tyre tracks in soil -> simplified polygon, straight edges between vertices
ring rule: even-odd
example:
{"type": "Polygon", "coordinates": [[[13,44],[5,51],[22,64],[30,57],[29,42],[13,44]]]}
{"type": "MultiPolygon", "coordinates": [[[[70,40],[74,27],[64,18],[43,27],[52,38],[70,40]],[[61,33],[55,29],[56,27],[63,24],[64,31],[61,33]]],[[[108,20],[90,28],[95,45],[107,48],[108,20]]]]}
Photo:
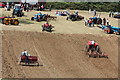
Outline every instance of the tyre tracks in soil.
{"type": "MultiPolygon", "coordinates": [[[[9,62],[12,62],[11,66],[13,66],[10,68],[14,70],[10,70],[14,72],[10,73],[12,72],[8,73],[11,75],[8,77],[15,78],[22,78],[20,77],[25,78],[26,78],[26,74],[25,74],[24,70],[21,69],[17,63],[18,61],[17,57],[15,56],[13,46],[10,41],[7,40],[7,35],[5,33],[5,36],[3,32],[4,38],[7,44],[10,44],[7,46],[8,50],[8,54],[10,57],[5,56],[2,57],[8,59],[7,61],[10,61],[7,63],[10,64],[9,62]],[[12,73],[16,75],[17,76],[12,76],[12,73]],[[17,71],[17,75],[16,73],[17,71]]],[[[7,65],[5,64],[3,63],[3,65],[7,65]]],[[[4,74],[3,77],[4,79],[4,74]]],[[[4,53],[2,54],[4,55],[4,53]]],[[[4,44],[3,43],[3,45],[4,45],[4,44]]],[[[3,59],[3,60],[4,60],[5,59],[3,59]]]]}
{"type": "MultiPolygon", "coordinates": [[[[16,67],[13,69],[11,69],[11,73],[14,74],[9,76],[14,77],[22,77],[29,78],[27,77],[34,78],[41,78],[45,77],[50,78],[64,78],[62,77],[69,78],[69,77],[76,78],[87,77],[91,78],[96,77],[100,78],[103,77],[111,77],[113,78],[117,76],[117,70],[114,63],[111,61],[112,57],[109,61],[109,59],[101,59],[95,58],[97,59],[89,58],[84,54],[83,49],[84,44],[89,38],[96,37],[94,36],[86,36],[84,39],[84,36],[75,35],[59,34],[40,33],[36,33],[22,32],[24,33],[19,32],[15,32],[11,34],[10,35],[9,31],[3,36],[4,42],[7,47],[4,46],[4,50],[5,54],[4,57],[7,58],[6,60],[8,63],[10,67],[16,67]],[[43,66],[35,67],[22,66],[18,66],[16,60],[18,60],[16,54],[14,53],[18,51],[17,50],[16,47],[23,47],[23,46],[22,44],[28,45],[24,48],[28,47],[28,49],[33,51],[33,55],[34,55],[38,56],[40,64],[43,64],[43,66]],[[20,46],[19,46],[16,44],[13,43],[18,41],[18,43],[21,43],[20,46]],[[12,34],[16,34],[15,36],[11,36],[12,34]],[[13,39],[15,39],[14,41],[10,41],[13,39]],[[17,38],[20,37],[21,35],[21,38],[17,38]],[[110,66],[112,67],[109,67],[110,66]]],[[[100,42],[102,42],[103,44],[100,45],[106,46],[104,44],[104,41],[103,42],[101,41],[102,39],[100,37],[100,42]]],[[[8,71],[5,72],[9,72],[9,68],[8,71]]],[[[109,48],[111,48],[110,45],[109,48]]],[[[21,49],[23,48],[19,48],[21,49]]],[[[105,49],[106,51],[106,48],[105,49]]]]}
{"type": "Polygon", "coordinates": [[[41,62],[46,71],[45,69],[49,74],[50,75],[50,78],[53,78],[54,77],[55,78],[59,77],[60,74],[59,75],[57,71],[53,64],[49,61],[49,59],[45,57],[42,53],[38,51],[37,47],[36,46],[40,46],[39,43],[37,43],[36,39],[33,37],[33,45],[37,55],[39,58],[41,60],[39,62],[41,62]],[[50,65],[52,68],[50,68],[50,65]],[[57,73],[57,74],[54,74],[54,73],[57,73]],[[35,45],[37,45],[35,46],[35,45]],[[48,66],[49,65],[49,66],[48,66]]]}

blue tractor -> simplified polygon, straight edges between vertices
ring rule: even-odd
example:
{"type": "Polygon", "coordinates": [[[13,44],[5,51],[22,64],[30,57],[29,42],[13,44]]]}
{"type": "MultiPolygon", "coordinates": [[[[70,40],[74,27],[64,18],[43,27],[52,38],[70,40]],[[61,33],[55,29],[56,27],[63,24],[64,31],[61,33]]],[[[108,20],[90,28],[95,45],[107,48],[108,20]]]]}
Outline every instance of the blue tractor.
{"type": "Polygon", "coordinates": [[[78,21],[84,19],[84,17],[80,15],[78,15],[78,11],[77,11],[73,14],[74,13],[71,14],[67,11],[65,11],[68,16],[66,19],[67,20],[71,19],[69,20],[74,21],[78,21]]]}
{"type": "Polygon", "coordinates": [[[12,15],[17,15],[15,16],[20,17],[24,16],[24,13],[23,13],[20,5],[18,4],[17,3],[14,7],[14,9],[12,15]]]}
{"type": "Polygon", "coordinates": [[[115,33],[116,34],[120,34],[120,28],[119,27],[115,27],[110,25],[105,25],[107,26],[102,25],[102,31],[103,29],[105,33],[110,34],[115,33]]]}
{"type": "Polygon", "coordinates": [[[97,17],[93,17],[89,18],[89,19],[93,20],[94,24],[102,24],[102,19],[97,17]]]}
{"type": "Polygon", "coordinates": [[[35,17],[31,17],[31,20],[35,21],[33,20],[35,20],[39,22],[42,21],[47,21],[48,15],[40,13],[38,13],[33,16],[35,17]]]}

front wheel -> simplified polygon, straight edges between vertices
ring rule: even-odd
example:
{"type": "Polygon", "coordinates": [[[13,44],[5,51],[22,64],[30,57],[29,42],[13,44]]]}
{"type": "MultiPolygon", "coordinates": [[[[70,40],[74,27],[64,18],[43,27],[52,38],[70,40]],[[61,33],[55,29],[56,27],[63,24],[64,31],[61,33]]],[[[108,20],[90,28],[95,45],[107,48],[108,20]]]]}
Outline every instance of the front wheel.
{"type": "Polygon", "coordinates": [[[67,16],[66,20],[70,19],[68,18],[67,16]]]}
{"type": "Polygon", "coordinates": [[[32,22],[34,19],[34,17],[31,17],[32,22]]]}
{"type": "Polygon", "coordinates": [[[36,66],[39,66],[39,62],[36,62],[36,66]]]}
{"type": "Polygon", "coordinates": [[[43,32],[45,29],[42,29],[43,32]]]}

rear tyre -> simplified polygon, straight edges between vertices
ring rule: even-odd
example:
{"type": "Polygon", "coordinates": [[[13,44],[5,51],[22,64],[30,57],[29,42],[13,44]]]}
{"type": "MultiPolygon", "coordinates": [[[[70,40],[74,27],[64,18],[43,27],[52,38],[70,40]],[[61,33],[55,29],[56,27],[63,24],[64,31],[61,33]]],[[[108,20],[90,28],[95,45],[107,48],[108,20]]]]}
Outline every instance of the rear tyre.
{"type": "Polygon", "coordinates": [[[92,55],[88,55],[89,59],[91,56],[92,55]]]}
{"type": "Polygon", "coordinates": [[[39,19],[37,19],[37,22],[41,22],[41,20],[39,19]]]}
{"type": "Polygon", "coordinates": [[[19,21],[14,21],[14,25],[18,25],[19,23],[19,21]]]}

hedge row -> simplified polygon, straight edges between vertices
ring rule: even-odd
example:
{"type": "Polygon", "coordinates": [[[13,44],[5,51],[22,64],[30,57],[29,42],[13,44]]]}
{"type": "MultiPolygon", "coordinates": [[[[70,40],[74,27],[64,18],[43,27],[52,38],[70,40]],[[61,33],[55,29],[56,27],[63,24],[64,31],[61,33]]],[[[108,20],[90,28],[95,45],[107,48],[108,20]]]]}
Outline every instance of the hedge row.
{"type": "Polygon", "coordinates": [[[52,5],[52,9],[66,9],[77,10],[75,9],[80,10],[85,10],[94,9],[98,11],[108,12],[109,11],[120,12],[120,2],[48,2],[47,5],[48,8],[51,4],[52,5]]]}

